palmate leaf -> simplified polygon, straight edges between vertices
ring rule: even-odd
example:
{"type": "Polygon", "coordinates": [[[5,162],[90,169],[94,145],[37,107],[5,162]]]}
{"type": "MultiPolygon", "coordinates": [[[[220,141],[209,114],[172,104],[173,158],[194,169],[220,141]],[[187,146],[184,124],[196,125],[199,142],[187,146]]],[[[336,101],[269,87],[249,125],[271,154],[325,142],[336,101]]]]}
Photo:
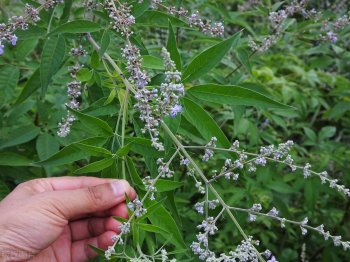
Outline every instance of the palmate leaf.
{"type": "Polygon", "coordinates": [[[262,94],[257,92],[250,89],[239,86],[232,85],[228,86],[213,84],[207,84],[205,85],[195,86],[189,89],[187,92],[192,95],[201,100],[222,104],[253,106],[259,108],[265,108],[292,109],[292,107],[287,106],[276,101],[262,94]]]}
{"type": "Polygon", "coordinates": [[[215,45],[210,47],[202,52],[196,56],[192,60],[183,71],[182,78],[184,82],[189,82],[193,80],[197,79],[208,72],[216,66],[223,58],[229,51],[232,47],[236,47],[238,45],[241,33],[237,32],[236,34],[229,38],[215,45]]]}

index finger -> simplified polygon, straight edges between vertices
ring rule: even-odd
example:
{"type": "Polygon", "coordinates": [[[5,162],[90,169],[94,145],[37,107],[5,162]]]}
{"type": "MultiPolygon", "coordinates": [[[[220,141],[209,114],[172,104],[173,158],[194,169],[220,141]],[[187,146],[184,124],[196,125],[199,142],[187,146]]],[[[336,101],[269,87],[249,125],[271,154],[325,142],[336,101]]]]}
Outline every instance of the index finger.
{"type": "Polygon", "coordinates": [[[65,176],[63,177],[41,178],[28,181],[21,184],[16,189],[16,194],[27,195],[32,195],[38,193],[53,191],[68,190],[74,190],[89,187],[96,186],[102,184],[109,183],[115,180],[110,178],[102,178],[82,176],[77,177],[65,176]]]}

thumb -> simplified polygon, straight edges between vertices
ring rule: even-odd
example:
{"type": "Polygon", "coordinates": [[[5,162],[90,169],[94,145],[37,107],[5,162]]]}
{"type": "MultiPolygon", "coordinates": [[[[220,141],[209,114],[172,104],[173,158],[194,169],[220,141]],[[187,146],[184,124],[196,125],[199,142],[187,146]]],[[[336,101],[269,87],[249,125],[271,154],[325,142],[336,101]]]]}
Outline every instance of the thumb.
{"type": "Polygon", "coordinates": [[[92,213],[107,210],[125,201],[125,194],[128,194],[132,198],[135,193],[126,180],[115,180],[114,182],[73,190],[67,190],[47,192],[45,198],[50,201],[51,207],[55,209],[55,212],[61,215],[67,220],[86,215],[92,213]]]}

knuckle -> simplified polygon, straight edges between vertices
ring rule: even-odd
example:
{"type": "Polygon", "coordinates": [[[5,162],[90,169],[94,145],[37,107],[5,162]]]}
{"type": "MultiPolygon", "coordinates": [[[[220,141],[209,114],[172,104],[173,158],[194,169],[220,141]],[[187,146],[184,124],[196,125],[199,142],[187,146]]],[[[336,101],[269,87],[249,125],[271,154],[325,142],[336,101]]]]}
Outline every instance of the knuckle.
{"type": "Polygon", "coordinates": [[[17,185],[16,190],[27,190],[33,192],[37,191],[42,183],[42,179],[34,179],[32,180],[27,181],[20,183],[21,184],[17,185]]]}
{"type": "Polygon", "coordinates": [[[97,207],[95,206],[99,206],[104,203],[103,198],[103,194],[102,190],[99,189],[99,187],[94,186],[96,187],[89,187],[86,189],[87,191],[88,198],[90,202],[91,205],[97,207]]]}

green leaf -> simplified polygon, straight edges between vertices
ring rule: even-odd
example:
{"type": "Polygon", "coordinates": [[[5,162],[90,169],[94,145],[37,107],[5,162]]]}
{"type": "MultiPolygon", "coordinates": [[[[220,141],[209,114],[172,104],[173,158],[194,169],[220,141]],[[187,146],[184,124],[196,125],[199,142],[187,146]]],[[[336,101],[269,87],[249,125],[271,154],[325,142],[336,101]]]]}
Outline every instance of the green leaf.
{"type": "Polygon", "coordinates": [[[32,125],[28,125],[30,126],[23,126],[17,129],[12,131],[10,135],[3,140],[0,141],[0,149],[1,149],[21,144],[25,143],[32,140],[36,137],[37,137],[40,132],[40,128],[37,127],[32,125]]]}
{"type": "Polygon", "coordinates": [[[143,183],[131,158],[130,157],[126,157],[126,162],[127,166],[131,179],[135,185],[139,187],[140,189],[144,189],[144,187],[143,183]]]}
{"type": "Polygon", "coordinates": [[[80,148],[81,144],[84,144],[96,146],[101,146],[105,144],[108,138],[104,137],[94,137],[86,139],[71,144],[65,147],[61,150],[52,156],[45,160],[38,163],[39,164],[47,166],[49,165],[53,165],[57,166],[59,165],[70,164],[75,161],[86,158],[91,155],[89,152],[85,151],[80,148]]]}
{"type": "Polygon", "coordinates": [[[286,183],[282,181],[273,181],[268,184],[267,187],[279,193],[286,194],[290,194],[295,193],[295,190],[290,186],[286,183]]]}
{"type": "Polygon", "coordinates": [[[146,231],[149,232],[162,234],[166,239],[170,237],[172,237],[171,236],[168,231],[165,230],[157,226],[148,224],[140,223],[135,224],[141,229],[146,231]]]}
{"type": "Polygon", "coordinates": [[[114,161],[113,158],[107,158],[89,164],[81,168],[74,171],[74,174],[78,174],[89,173],[98,172],[112,165],[113,161],[114,161]]]}
{"type": "Polygon", "coordinates": [[[271,108],[288,109],[292,108],[273,100],[266,96],[253,90],[238,86],[225,86],[213,84],[207,84],[203,85],[195,86],[189,89],[187,93],[192,95],[199,99],[206,101],[222,104],[236,105],[252,106],[259,108],[271,108]]]}
{"type": "Polygon", "coordinates": [[[326,115],[327,116],[330,118],[335,118],[339,117],[348,111],[350,111],[350,102],[346,101],[340,101],[327,112],[326,115]]]}
{"type": "Polygon", "coordinates": [[[156,157],[160,157],[162,154],[153,147],[152,148],[152,144],[151,140],[139,137],[126,137],[125,139],[128,143],[132,142],[133,143],[131,149],[133,151],[140,154],[145,156],[156,157]]]}
{"type": "Polygon", "coordinates": [[[333,137],[336,133],[336,127],[334,126],[326,126],[324,127],[320,130],[320,131],[318,135],[319,141],[320,142],[326,139],[333,137]]]}
{"type": "Polygon", "coordinates": [[[100,48],[99,53],[100,57],[102,58],[107,49],[108,49],[111,39],[110,40],[109,30],[105,30],[102,36],[100,48]]]}
{"type": "Polygon", "coordinates": [[[101,25],[98,23],[93,22],[88,20],[76,20],[74,21],[68,22],[58,27],[48,35],[52,35],[68,33],[72,33],[75,34],[80,33],[95,32],[101,30],[101,25]]]}
{"type": "Polygon", "coordinates": [[[28,29],[26,30],[17,29],[15,32],[16,36],[21,40],[33,39],[38,39],[43,37],[46,35],[46,31],[45,29],[38,26],[33,25],[29,24],[28,29]]]}
{"type": "Polygon", "coordinates": [[[16,46],[15,55],[16,53],[16,58],[20,61],[25,59],[27,55],[29,55],[34,49],[37,45],[38,43],[38,39],[28,39],[26,40],[20,41],[20,43],[16,46]]]}
{"type": "Polygon", "coordinates": [[[145,220],[149,216],[155,212],[159,207],[163,207],[163,205],[162,205],[166,199],[165,197],[157,202],[153,201],[151,203],[153,204],[149,205],[146,204],[147,212],[142,216],[138,218],[136,218],[136,222],[139,222],[145,220]]]}
{"type": "Polygon", "coordinates": [[[142,1],[135,1],[132,5],[132,15],[136,18],[137,18],[143,14],[148,8],[149,10],[150,3],[151,5],[151,0],[146,0],[142,1]]]}
{"type": "Polygon", "coordinates": [[[231,37],[205,50],[193,58],[193,59],[189,64],[184,70],[182,76],[183,82],[189,82],[193,80],[197,79],[208,72],[216,66],[229,51],[233,47],[237,47],[240,37],[240,31],[231,37]]]}
{"type": "MultiPolygon", "coordinates": [[[[179,229],[175,221],[170,214],[161,204],[153,213],[148,216],[149,219],[153,225],[156,225],[162,229],[169,232],[172,236],[172,238],[168,241],[175,245],[179,248],[186,248],[186,245],[183,239],[179,229]]],[[[167,240],[166,236],[165,237],[167,240]]]]}
{"type": "Polygon", "coordinates": [[[96,135],[107,136],[111,136],[113,135],[113,131],[111,127],[104,121],[98,118],[82,113],[71,108],[68,108],[69,111],[80,120],[83,125],[88,129],[88,131],[93,133],[96,135]]]}
{"type": "Polygon", "coordinates": [[[125,146],[117,150],[119,151],[116,152],[116,156],[121,157],[127,155],[130,150],[131,150],[133,142],[128,143],[126,146],[125,146]]]}
{"type": "Polygon", "coordinates": [[[249,59],[249,56],[246,50],[241,48],[240,47],[237,51],[237,57],[239,61],[249,73],[251,75],[252,75],[252,71],[249,59]]]}
{"type": "Polygon", "coordinates": [[[109,104],[113,101],[117,94],[117,88],[116,90],[115,88],[111,90],[109,95],[105,102],[104,101],[104,105],[108,105],[109,104]]]}
{"type": "Polygon", "coordinates": [[[21,92],[15,103],[16,104],[18,104],[24,101],[32,94],[41,87],[41,81],[40,72],[40,68],[38,68],[31,76],[26,83],[21,92]]]}
{"type": "Polygon", "coordinates": [[[127,222],[129,220],[118,216],[113,216],[114,219],[122,223],[125,222],[127,222]]]}
{"type": "Polygon", "coordinates": [[[168,35],[167,46],[166,45],[167,50],[170,54],[171,59],[175,62],[177,70],[181,71],[182,70],[182,66],[181,57],[179,51],[177,47],[177,43],[174,31],[170,19],[169,22],[169,27],[168,31],[169,31],[168,35]]]}
{"type": "Polygon", "coordinates": [[[33,162],[33,161],[21,155],[11,152],[0,152],[0,166],[31,166],[33,162]]]}
{"type": "Polygon", "coordinates": [[[157,57],[149,55],[144,55],[143,57],[142,55],[143,62],[142,66],[145,68],[152,69],[160,70],[164,70],[164,65],[163,60],[157,57]]]}
{"type": "Polygon", "coordinates": [[[315,142],[317,141],[317,136],[315,132],[311,129],[307,127],[303,127],[304,132],[306,135],[310,140],[310,141],[315,142]]]}
{"type": "Polygon", "coordinates": [[[0,200],[1,200],[7,196],[10,192],[10,190],[6,184],[2,181],[0,179],[0,200]]]}
{"type": "Polygon", "coordinates": [[[90,59],[90,64],[92,68],[97,69],[99,67],[100,63],[100,58],[97,52],[95,51],[93,51],[93,52],[90,59]]]}
{"type": "Polygon", "coordinates": [[[45,95],[48,86],[52,80],[52,78],[57,72],[60,68],[64,59],[65,55],[65,39],[61,36],[55,36],[49,38],[46,42],[43,48],[41,59],[40,68],[40,76],[41,82],[42,96],[45,95]]]}
{"type": "Polygon", "coordinates": [[[13,95],[19,79],[20,74],[19,69],[11,65],[7,66],[5,66],[1,67],[0,72],[0,94],[2,102],[3,102],[7,101],[11,99],[13,95]]]}
{"type": "Polygon", "coordinates": [[[156,188],[157,188],[157,192],[161,193],[162,192],[171,191],[178,188],[183,186],[184,184],[184,183],[176,181],[160,179],[159,178],[155,184],[156,188]]]}
{"type": "Polygon", "coordinates": [[[36,149],[40,160],[43,160],[48,158],[59,151],[59,144],[55,137],[47,133],[46,133],[39,135],[39,136],[36,141],[36,149]]]}
{"type": "Polygon", "coordinates": [[[102,257],[105,255],[105,250],[101,249],[90,244],[87,245],[95,252],[102,257]]]}
{"type": "Polygon", "coordinates": [[[94,73],[87,68],[81,68],[77,73],[77,80],[81,81],[83,82],[88,81],[92,78],[93,74],[94,73]]]}
{"type": "Polygon", "coordinates": [[[188,121],[197,129],[204,139],[208,141],[214,136],[217,138],[217,142],[219,146],[227,148],[231,146],[230,142],[217,124],[209,114],[199,105],[193,101],[187,98],[183,98],[183,104],[185,109],[183,114],[188,121]]]}
{"type": "Polygon", "coordinates": [[[108,150],[102,147],[99,147],[91,145],[81,143],[77,143],[76,146],[88,153],[88,154],[92,156],[103,157],[108,157],[112,156],[112,153],[108,150]]]}
{"type": "Polygon", "coordinates": [[[65,6],[64,7],[62,14],[60,18],[61,22],[66,23],[69,19],[71,13],[72,3],[73,5],[73,0],[65,0],[64,3],[65,6]]]}

